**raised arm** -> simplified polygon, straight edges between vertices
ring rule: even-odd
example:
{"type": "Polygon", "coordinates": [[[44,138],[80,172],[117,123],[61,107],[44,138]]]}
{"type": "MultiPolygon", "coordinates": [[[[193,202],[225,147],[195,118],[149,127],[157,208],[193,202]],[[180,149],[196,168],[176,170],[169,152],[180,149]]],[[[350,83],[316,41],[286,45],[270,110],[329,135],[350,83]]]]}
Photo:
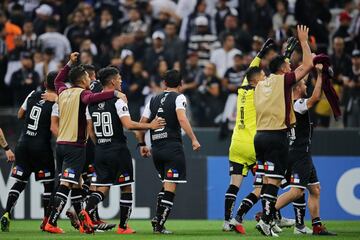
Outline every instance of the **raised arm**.
{"type": "Polygon", "coordinates": [[[298,24],[297,29],[298,36],[302,50],[303,55],[302,58],[303,59],[302,63],[299,67],[295,69],[295,75],[296,81],[299,81],[306,76],[313,67],[313,61],[310,47],[308,43],[308,36],[309,28],[303,25],[299,25],[298,24]]]}
{"type": "Polygon", "coordinates": [[[322,91],[322,73],[323,65],[321,64],[316,64],[315,69],[316,67],[317,73],[317,78],[316,82],[312,95],[308,100],[307,103],[307,108],[309,109],[313,107],[320,99],[322,91]]]}

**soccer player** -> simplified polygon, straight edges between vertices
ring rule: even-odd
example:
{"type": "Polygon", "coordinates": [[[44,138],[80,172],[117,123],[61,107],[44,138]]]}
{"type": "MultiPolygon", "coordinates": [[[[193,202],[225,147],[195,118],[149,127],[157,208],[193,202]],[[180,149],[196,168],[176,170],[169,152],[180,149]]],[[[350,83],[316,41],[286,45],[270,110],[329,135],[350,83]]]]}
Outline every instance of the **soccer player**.
{"type": "MultiPolygon", "coordinates": [[[[158,118],[154,119],[151,123],[139,123],[131,120],[127,103],[123,99],[113,98],[97,104],[89,104],[87,111],[87,119],[90,125],[90,135],[95,143],[95,175],[92,180],[92,185],[96,187],[96,191],[92,193],[89,199],[85,210],[88,215],[92,214],[98,204],[103,201],[111,186],[116,185],[120,186],[121,190],[120,207],[120,223],[117,230],[117,234],[131,234],[136,232],[127,225],[132,209],[132,203],[133,201],[131,184],[134,183],[132,158],[126,142],[126,138],[123,132],[123,127],[130,130],[146,130],[150,129],[155,130],[164,127],[165,123],[164,119],[158,118]]],[[[107,67],[99,71],[99,79],[103,87],[104,91],[111,90],[116,90],[121,91],[121,85],[122,81],[118,70],[113,67],[107,67]]],[[[81,227],[90,228],[94,227],[93,220],[90,216],[91,221],[86,217],[81,223],[81,227]]]]}
{"type": "Polygon", "coordinates": [[[273,232],[272,227],[273,220],[275,213],[275,207],[278,191],[281,181],[284,177],[287,166],[287,158],[289,146],[288,136],[288,132],[290,128],[296,121],[294,112],[292,108],[292,88],[296,82],[302,79],[312,69],[313,65],[311,51],[308,42],[308,33],[309,29],[305,26],[301,25],[297,27],[298,37],[302,48],[303,56],[303,62],[295,71],[291,71],[290,65],[285,56],[276,56],[270,63],[269,67],[272,74],[263,81],[259,82],[255,89],[256,126],[257,130],[254,141],[257,160],[263,162],[264,166],[266,182],[262,187],[262,205],[263,209],[262,216],[256,227],[261,233],[267,236],[278,236],[273,232]]]}
{"type": "MultiPolygon", "coordinates": [[[[165,119],[166,125],[160,129],[150,131],[153,161],[160,178],[163,183],[163,187],[158,194],[156,216],[151,221],[154,233],[163,234],[171,234],[172,232],[165,229],[164,225],[172,209],[175,196],[175,191],[178,183],[186,183],[186,168],[185,157],[182,142],[181,127],[191,140],[193,151],[200,151],[200,145],[191,127],[186,115],[186,99],[184,95],[180,93],[182,81],[180,73],[175,70],[168,70],[164,76],[165,91],[153,97],[146,106],[140,122],[149,122],[157,117],[161,117],[165,119]]],[[[137,132],[137,138],[139,142],[140,152],[143,157],[149,157],[151,154],[149,148],[146,147],[144,139],[144,132],[137,132]]]]}
{"type": "Polygon", "coordinates": [[[99,93],[93,93],[89,90],[90,84],[90,79],[88,74],[81,65],[70,68],[78,62],[79,53],[75,52],[70,55],[70,60],[59,73],[55,80],[55,89],[59,96],[58,100],[59,104],[59,127],[57,141],[57,161],[59,169],[61,169],[60,184],[54,198],[54,203],[47,223],[44,228],[45,231],[52,233],[63,233],[63,230],[57,226],[57,220],[63,209],[68,197],[70,190],[75,189],[80,189],[79,181],[85,162],[85,148],[87,137],[86,130],[87,126],[85,112],[87,104],[104,101],[116,97],[124,97],[124,95],[118,91],[106,91],[99,93]],[[68,75],[73,87],[67,88],[64,81],[68,75]]]}
{"type": "MultiPolygon", "coordinates": [[[[18,119],[24,119],[24,123],[21,134],[15,149],[16,159],[11,175],[16,181],[9,191],[5,212],[1,219],[1,227],[2,231],[9,231],[11,211],[15,206],[17,200],[26,186],[31,173],[35,173],[35,180],[43,183],[44,188],[44,192],[42,196],[42,202],[44,209],[44,219],[47,219],[49,215],[48,207],[52,191],[54,186],[55,170],[55,166],[52,147],[51,146],[51,117],[56,108],[56,104],[53,102],[42,100],[43,91],[33,91],[28,95],[18,112],[18,119]]],[[[57,72],[50,72],[45,81],[46,92],[55,92],[54,80],[56,76],[57,72]]]]}
{"type": "MultiPolygon", "coordinates": [[[[233,209],[239,189],[244,177],[246,177],[249,171],[254,169],[256,162],[255,152],[253,143],[256,130],[256,113],[254,103],[254,91],[258,81],[264,79],[265,75],[263,71],[259,68],[261,60],[264,56],[269,48],[273,45],[273,39],[268,39],[260,51],[251,63],[249,69],[247,70],[244,82],[238,90],[237,105],[237,114],[236,123],[233,132],[229,153],[229,164],[230,184],[225,195],[225,217],[223,227],[223,231],[231,231],[230,221],[233,209]]],[[[237,231],[244,233],[245,232],[241,224],[237,224],[237,231]]],[[[250,196],[250,199],[254,198],[255,203],[258,198],[250,196]]]]}
{"type": "Polygon", "coordinates": [[[322,90],[322,78],[323,64],[315,65],[317,76],[316,84],[311,98],[306,98],[307,90],[305,80],[301,80],[293,89],[294,105],[293,105],[296,117],[296,127],[291,129],[290,142],[290,148],[288,160],[287,180],[290,187],[289,191],[279,196],[275,206],[276,209],[281,209],[291,202],[293,202],[296,218],[296,225],[294,229],[294,234],[302,234],[327,235],[337,235],[329,232],[321,222],[319,210],[320,206],[320,184],[317,175],[316,170],[311,157],[311,147],[313,127],[309,111],[316,103],[320,98],[322,90]],[[309,193],[308,205],[312,220],[313,230],[307,228],[304,223],[305,209],[305,189],[308,189],[309,193]]]}
{"type": "Polygon", "coordinates": [[[7,142],[4,134],[1,128],[0,129],[0,146],[4,149],[7,159],[8,162],[13,162],[15,160],[15,156],[11,149],[10,148],[7,142]]]}

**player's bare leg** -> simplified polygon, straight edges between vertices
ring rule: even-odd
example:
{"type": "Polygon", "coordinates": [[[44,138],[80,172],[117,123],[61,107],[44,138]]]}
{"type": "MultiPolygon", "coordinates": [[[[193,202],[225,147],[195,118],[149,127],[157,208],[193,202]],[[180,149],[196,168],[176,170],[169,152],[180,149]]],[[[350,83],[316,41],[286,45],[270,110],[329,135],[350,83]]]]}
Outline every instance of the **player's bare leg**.
{"type": "Polygon", "coordinates": [[[326,228],[322,223],[320,216],[320,184],[318,183],[316,184],[308,185],[309,195],[308,202],[308,206],[310,214],[312,219],[313,233],[315,235],[324,235],[335,236],[338,234],[330,232],[326,229],[326,228]]]}

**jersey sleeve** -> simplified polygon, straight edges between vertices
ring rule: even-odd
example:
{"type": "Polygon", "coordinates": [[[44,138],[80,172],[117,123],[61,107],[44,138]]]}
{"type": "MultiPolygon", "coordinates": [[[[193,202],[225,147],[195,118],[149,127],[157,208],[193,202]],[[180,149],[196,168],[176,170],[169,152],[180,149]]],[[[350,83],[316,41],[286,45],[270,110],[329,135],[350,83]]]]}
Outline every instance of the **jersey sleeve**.
{"type": "Polygon", "coordinates": [[[59,108],[57,103],[54,103],[52,107],[51,117],[52,116],[59,117],[59,108]]]}
{"type": "Polygon", "coordinates": [[[285,85],[286,89],[291,89],[292,86],[296,83],[296,79],[295,72],[288,72],[290,73],[285,73],[284,77],[285,81],[285,85]]]}
{"type": "Polygon", "coordinates": [[[28,98],[34,93],[34,89],[26,98],[21,106],[22,109],[26,111],[27,109],[27,104],[28,98]]]}
{"type": "Polygon", "coordinates": [[[182,94],[178,96],[175,101],[176,106],[176,110],[181,109],[186,110],[187,104],[186,97],[182,94]]]}
{"type": "Polygon", "coordinates": [[[150,104],[150,100],[146,105],[143,112],[142,117],[147,118],[149,119],[151,115],[150,104]]]}
{"type": "Polygon", "coordinates": [[[130,116],[130,115],[127,103],[125,103],[122,99],[118,99],[115,104],[115,105],[117,112],[118,116],[121,118],[125,116],[130,116]]]}
{"type": "Polygon", "coordinates": [[[306,111],[308,111],[307,103],[308,99],[298,99],[294,104],[294,111],[299,113],[302,114],[306,113],[306,111]]]}
{"type": "Polygon", "coordinates": [[[86,108],[86,118],[87,120],[91,120],[91,114],[90,116],[88,105],[86,108]]]}

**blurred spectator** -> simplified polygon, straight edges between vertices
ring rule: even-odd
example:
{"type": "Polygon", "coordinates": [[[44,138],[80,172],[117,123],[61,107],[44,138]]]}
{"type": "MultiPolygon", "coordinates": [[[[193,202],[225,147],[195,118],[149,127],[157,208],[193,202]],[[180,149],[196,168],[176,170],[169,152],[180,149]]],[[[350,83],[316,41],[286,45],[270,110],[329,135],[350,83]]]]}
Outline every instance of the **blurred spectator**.
{"type": "Polygon", "coordinates": [[[85,50],[80,52],[80,62],[83,64],[89,65],[93,65],[95,66],[97,65],[94,61],[93,55],[92,55],[91,51],[87,50],[85,50]]]}
{"type": "Polygon", "coordinates": [[[340,25],[339,27],[334,34],[333,38],[338,37],[340,37],[344,39],[345,49],[344,48],[345,53],[350,55],[351,54],[353,49],[354,49],[354,43],[353,43],[351,35],[349,33],[349,27],[352,19],[349,13],[344,11],[340,13],[339,17],[340,25]]]}
{"type": "Polygon", "coordinates": [[[209,23],[208,19],[204,16],[200,16],[196,18],[195,22],[196,28],[196,32],[190,36],[187,48],[187,53],[193,52],[197,52],[199,57],[199,66],[203,67],[208,63],[210,59],[210,52],[220,47],[220,44],[216,35],[210,33],[209,30],[209,23]]]}
{"type": "Polygon", "coordinates": [[[243,28],[239,26],[238,19],[238,17],[233,15],[226,15],[224,23],[224,27],[220,33],[220,38],[221,42],[223,40],[225,35],[229,33],[231,33],[235,38],[235,47],[243,52],[247,53],[251,51],[251,47],[252,37],[249,32],[244,30],[243,28]]]}
{"type": "Polygon", "coordinates": [[[166,25],[171,22],[175,24],[177,26],[180,24],[181,20],[182,19],[178,17],[174,11],[164,8],[159,12],[159,14],[158,18],[153,19],[152,24],[152,31],[154,31],[159,30],[164,31],[166,25]]]}
{"type": "Polygon", "coordinates": [[[9,12],[9,18],[11,22],[12,23],[20,27],[23,26],[24,22],[25,19],[23,6],[17,3],[15,3],[11,8],[9,12]]]}
{"type": "Polygon", "coordinates": [[[172,0],[153,0],[150,2],[152,9],[152,15],[154,19],[157,19],[159,16],[161,11],[170,11],[175,13],[177,8],[176,2],[175,4],[172,0]]]}
{"type": "Polygon", "coordinates": [[[128,13],[129,19],[123,23],[122,32],[127,34],[136,32],[137,31],[141,31],[145,33],[147,33],[148,29],[148,27],[146,23],[141,19],[141,17],[140,13],[138,9],[134,7],[133,9],[132,7],[128,13]]]}
{"type": "Polygon", "coordinates": [[[272,16],[273,29],[275,33],[275,40],[280,43],[287,40],[287,34],[289,27],[290,26],[294,26],[296,25],[296,21],[294,16],[288,13],[288,2],[285,0],[277,0],[276,3],[276,13],[272,16]]]}
{"type": "Polygon", "coordinates": [[[4,41],[5,35],[5,25],[1,23],[0,24],[0,103],[4,103],[6,99],[7,96],[5,96],[6,92],[7,92],[5,88],[6,88],[5,82],[4,80],[7,69],[7,52],[5,40],[4,41]]]}
{"type": "Polygon", "coordinates": [[[21,63],[22,67],[18,70],[13,73],[11,77],[10,87],[12,88],[13,92],[13,102],[15,107],[20,106],[23,102],[28,94],[39,86],[40,82],[39,76],[37,72],[33,69],[34,67],[32,57],[30,53],[24,52],[21,56],[21,63]]]}
{"type": "Polygon", "coordinates": [[[264,42],[264,39],[263,38],[256,35],[254,37],[253,35],[252,42],[251,46],[252,50],[250,54],[253,57],[257,56],[256,55],[260,50],[264,42]]]}
{"type": "Polygon", "coordinates": [[[45,4],[41,4],[40,7],[35,10],[36,14],[36,17],[33,23],[34,23],[34,30],[37,35],[38,36],[42,34],[46,31],[46,25],[47,21],[51,19],[53,12],[53,8],[49,5],[45,4]]]}
{"type": "Polygon", "coordinates": [[[194,115],[197,119],[199,126],[206,127],[215,126],[214,119],[221,113],[222,109],[222,103],[220,99],[221,88],[220,85],[220,81],[217,77],[215,64],[211,63],[207,63],[204,68],[202,73],[198,76],[197,80],[196,80],[199,86],[198,89],[197,98],[194,104],[196,104],[194,107],[194,115]]]}
{"type": "Polygon", "coordinates": [[[146,33],[141,31],[137,31],[133,34],[134,40],[134,41],[128,45],[128,48],[131,49],[134,55],[135,60],[138,61],[144,61],[144,50],[148,48],[149,44],[146,41],[146,33]]]}
{"type": "Polygon", "coordinates": [[[197,89],[198,85],[199,84],[195,81],[198,76],[202,71],[202,70],[198,63],[199,62],[199,58],[197,53],[196,52],[192,52],[188,54],[187,62],[185,70],[185,74],[183,76],[183,80],[184,82],[182,86],[182,89],[184,93],[189,99],[191,105],[194,98],[194,95],[197,89]]]}
{"type": "Polygon", "coordinates": [[[132,118],[135,122],[140,120],[140,112],[141,106],[145,105],[144,104],[144,96],[142,93],[144,88],[147,84],[147,79],[146,79],[144,74],[143,73],[143,68],[141,62],[135,62],[132,66],[132,70],[130,79],[129,80],[129,87],[127,96],[129,103],[129,108],[130,114],[132,118]]]}
{"type": "Polygon", "coordinates": [[[357,49],[360,49],[360,0],[357,5],[357,13],[353,19],[351,25],[349,29],[349,31],[353,39],[357,49]]]}
{"type": "Polygon", "coordinates": [[[170,22],[166,24],[165,29],[166,38],[165,39],[165,49],[168,49],[169,52],[172,53],[173,57],[172,57],[176,62],[180,62],[182,67],[184,63],[184,57],[186,53],[184,51],[184,47],[185,49],[184,43],[177,35],[177,27],[175,23],[171,22],[170,22]]]}
{"type": "Polygon", "coordinates": [[[40,2],[40,0],[30,0],[32,1],[24,0],[19,0],[18,3],[23,5],[24,15],[26,19],[31,19],[33,17],[33,13],[35,9],[39,6],[40,2]]]}
{"type": "Polygon", "coordinates": [[[55,56],[55,60],[58,61],[62,61],[66,55],[67,57],[71,52],[71,48],[69,40],[62,34],[58,32],[57,31],[57,24],[55,20],[49,20],[46,25],[46,32],[40,35],[38,39],[42,50],[45,50],[46,48],[50,48],[54,50],[55,56]]]}
{"type": "Polygon", "coordinates": [[[172,54],[169,50],[165,48],[165,35],[162,31],[157,31],[153,33],[152,38],[152,45],[147,48],[145,52],[144,65],[147,72],[151,75],[155,73],[156,71],[156,65],[158,62],[162,60],[166,61],[168,67],[172,68],[174,63],[174,59],[172,58],[172,54]]]}
{"type": "Polygon", "coordinates": [[[196,19],[201,16],[201,17],[205,17],[207,20],[208,32],[214,34],[216,30],[214,24],[210,15],[206,13],[206,1],[204,0],[197,0],[196,4],[193,11],[187,18],[183,19],[180,31],[180,37],[183,41],[187,42],[192,34],[193,36],[197,30],[198,25],[196,23],[196,19]]]}
{"type": "Polygon", "coordinates": [[[25,50],[29,52],[35,52],[35,51],[38,47],[39,46],[37,36],[34,32],[33,29],[33,25],[32,21],[28,20],[24,22],[23,29],[23,34],[21,37],[21,39],[24,45],[25,50]]]}
{"type": "Polygon", "coordinates": [[[235,40],[233,35],[231,34],[226,34],[222,42],[222,48],[219,48],[215,50],[211,53],[210,61],[216,65],[217,73],[218,78],[223,78],[226,71],[234,65],[234,56],[238,54],[241,54],[241,51],[235,48],[235,40]]]}
{"type": "Polygon", "coordinates": [[[83,40],[91,35],[91,32],[88,25],[87,25],[85,21],[86,21],[85,17],[82,11],[80,10],[76,10],[71,16],[71,21],[70,19],[71,24],[65,29],[64,34],[70,42],[72,50],[75,51],[79,51],[80,45],[83,40]]]}
{"type": "Polygon", "coordinates": [[[101,65],[104,66],[112,65],[113,66],[120,66],[121,62],[121,57],[120,57],[122,49],[124,45],[121,35],[116,35],[112,37],[111,44],[111,48],[105,52],[103,52],[101,59],[101,65]]]}
{"type": "Polygon", "coordinates": [[[81,43],[80,48],[80,52],[85,51],[90,51],[93,56],[97,56],[98,55],[98,51],[96,46],[92,41],[90,38],[88,38],[84,39],[81,43]]]}
{"type": "Polygon", "coordinates": [[[350,56],[345,53],[344,50],[345,45],[344,43],[344,39],[340,37],[335,37],[333,41],[333,48],[334,52],[331,56],[331,59],[333,67],[334,75],[334,79],[335,83],[340,84],[347,80],[351,73],[351,67],[352,65],[350,56]]]}
{"type": "Polygon", "coordinates": [[[260,36],[264,39],[268,37],[273,26],[272,25],[272,10],[269,5],[267,1],[268,0],[256,0],[252,2],[249,10],[246,14],[246,22],[248,29],[251,33],[252,35],[256,35],[260,36]]]}
{"type": "Polygon", "coordinates": [[[0,24],[4,24],[5,30],[5,42],[7,47],[7,51],[10,52],[15,48],[14,38],[20,35],[21,35],[22,32],[20,27],[10,22],[12,21],[8,20],[7,16],[5,12],[0,11],[0,24]]]}
{"type": "Polygon", "coordinates": [[[214,18],[215,22],[216,32],[219,33],[224,29],[224,22],[225,18],[229,15],[237,16],[238,14],[237,10],[228,6],[227,5],[228,0],[219,0],[216,7],[215,16],[214,18]]]}
{"type": "Polygon", "coordinates": [[[163,81],[163,76],[169,68],[168,69],[168,65],[166,61],[162,59],[159,59],[155,64],[155,71],[150,77],[150,81],[154,83],[158,86],[161,86],[163,81]]]}
{"type": "Polygon", "coordinates": [[[130,81],[132,73],[132,69],[134,62],[134,57],[132,51],[127,49],[123,49],[120,56],[121,60],[120,70],[120,74],[122,77],[122,91],[126,94],[128,93],[129,89],[130,81]]]}
{"type": "Polygon", "coordinates": [[[195,7],[197,2],[197,0],[178,0],[177,8],[176,13],[183,19],[187,18],[191,13],[195,7]]]}
{"type": "Polygon", "coordinates": [[[240,53],[238,53],[233,56],[234,61],[234,66],[230,67],[225,73],[222,83],[223,90],[227,93],[236,94],[238,89],[241,85],[243,81],[247,67],[244,63],[244,56],[240,53]]]}
{"type": "Polygon", "coordinates": [[[360,50],[357,49],[353,51],[352,56],[352,71],[350,76],[349,81],[344,82],[345,86],[349,89],[349,99],[346,105],[346,108],[347,122],[346,126],[351,127],[360,127],[360,50]]]}
{"type": "Polygon", "coordinates": [[[58,62],[54,60],[54,53],[53,49],[49,48],[48,48],[44,50],[44,54],[42,54],[42,61],[38,63],[35,63],[35,71],[38,73],[40,81],[43,82],[48,73],[52,71],[57,71],[58,69],[58,62]]]}

